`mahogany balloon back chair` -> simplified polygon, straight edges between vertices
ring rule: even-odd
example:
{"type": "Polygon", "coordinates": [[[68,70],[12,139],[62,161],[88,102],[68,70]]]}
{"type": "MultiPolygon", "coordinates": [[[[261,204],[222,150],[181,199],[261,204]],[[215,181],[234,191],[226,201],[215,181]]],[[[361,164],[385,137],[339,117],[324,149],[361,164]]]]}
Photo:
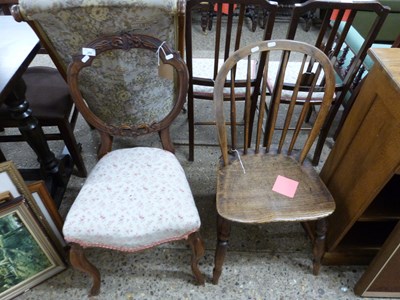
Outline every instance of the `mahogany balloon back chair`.
{"type": "MultiPolygon", "coordinates": [[[[200,101],[195,104],[195,100],[212,100],[214,83],[219,68],[229,55],[243,46],[255,41],[266,40],[271,38],[278,6],[276,2],[264,0],[217,0],[209,2],[216,14],[215,25],[205,35],[198,21],[199,12],[205,4],[203,0],[188,0],[186,7],[186,24],[185,28],[186,60],[189,72],[188,111],[189,137],[189,161],[194,160],[195,133],[195,125],[215,125],[212,115],[212,111],[207,109],[207,106],[212,106],[210,101],[200,101]],[[246,16],[250,10],[265,12],[265,18],[261,23],[265,25],[264,29],[254,28],[250,19],[246,16]],[[208,120],[199,120],[199,115],[208,116],[208,120]]],[[[260,76],[257,72],[257,61],[253,61],[252,67],[253,73],[252,86],[259,84],[260,76]]],[[[244,78],[239,75],[246,72],[244,67],[238,65],[237,88],[243,87],[244,78]]],[[[204,138],[199,138],[198,144],[205,144],[204,138]]],[[[213,22],[210,17],[207,23],[213,22]]],[[[245,99],[243,95],[237,99],[245,99]]]]}
{"type": "Polygon", "coordinates": [[[214,99],[218,137],[222,155],[217,175],[216,209],[218,214],[217,231],[218,241],[215,256],[215,265],[212,282],[218,283],[227,249],[232,222],[255,224],[275,222],[301,222],[312,238],[313,246],[313,274],[319,274],[320,262],[325,250],[326,217],[334,211],[335,205],[333,198],[308,159],[308,155],[328,113],[334,95],[335,83],[333,67],[328,57],[319,49],[306,43],[288,40],[269,40],[255,43],[242,48],[232,54],[221,67],[215,80],[214,99]],[[224,90],[228,81],[230,93],[229,99],[231,107],[236,107],[235,81],[227,79],[235,74],[235,68],[240,62],[247,66],[245,101],[244,110],[240,108],[227,110],[224,106],[224,90]],[[258,67],[262,72],[262,80],[259,93],[259,111],[254,120],[254,126],[251,117],[251,61],[265,55],[265,61],[258,67]],[[308,131],[300,130],[304,124],[313,93],[322,91],[323,95],[317,117],[308,131]],[[286,75],[295,76],[292,96],[288,108],[281,101],[286,75]],[[297,96],[300,92],[306,94],[303,107],[296,106],[297,96]],[[271,94],[267,96],[268,77],[275,73],[271,94]],[[291,62],[299,62],[299,67],[293,75],[287,72],[295,72],[287,67],[291,62]],[[229,115],[229,125],[225,118],[226,111],[238,111],[229,115]],[[282,57],[278,68],[272,66],[277,58],[282,57]],[[311,60],[314,66],[311,71],[307,70],[307,65],[311,60]],[[244,115],[244,126],[237,127],[238,121],[242,121],[244,115]]]}
{"type": "Polygon", "coordinates": [[[169,132],[170,125],[180,112],[186,99],[188,77],[186,65],[177,52],[172,51],[165,42],[150,36],[127,33],[98,38],[84,47],[96,52],[96,56],[84,55],[76,55],[69,68],[68,80],[72,95],[77,106],[86,120],[101,133],[101,146],[98,153],[100,160],[92,170],[67,215],[63,230],[65,238],[71,245],[70,260],[73,266],[86,272],[93,277],[92,295],[98,294],[100,285],[100,273],[84,256],[83,249],[87,247],[99,247],[129,252],[138,251],[171,241],[183,239],[188,239],[193,252],[191,265],[194,275],[201,285],[205,281],[198,268],[198,262],[204,253],[204,247],[199,235],[200,220],[189,185],[182,167],[173,153],[174,149],[169,132]],[[164,149],[145,147],[136,147],[111,151],[113,136],[138,136],[158,132],[164,149]],[[169,90],[171,79],[157,79],[159,70],[158,61],[173,67],[176,80],[177,98],[172,101],[168,95],[158,93],[169,90]],[[143,94],[150,100],[146,104],[143,98],[136,98],[135,94],[143,94]],[[99,99],[98,95],[103,93],[108,96],[99,99]],[[152,55],[140,55],[139,52],[147,52],[152,55]],[[147,76],[146,81],[142,83],[142,78],[147,76]]]}
{"type": "Polygon", "coordinates": [[[173,154],[173,145],[169,136],[169,126],[180,111],[186,97],[187,87],[187,70],[185,64],[167,45],[176,45],[181,49],[179,25],[183,21],[184,1],[134,1],[114,0],[104,1],[22,0],[14,10],[14,15],[28,21],[41,38],[49,53],[60,69],[65,71],[77,53],[82,53],[70,68],[68,79],[75,104],[87,122],[99,131],[101,139],[98,155],[101,159],[92,171],[69,212],[63,229],[66,240],[71,243],[70,262],[76,267],[90,273],[94,280],[91,294],[98,294],[100,285],[100,273],[83,258],[83,247],[98,246],[125,251],[137,251],[172,240],[188,238],[193,250],[192,268],[199,283],[205,281],[197,268],[197,262],[204,252],[203,245],[198,235],[200,220],[184,172],[173,154]],[[114,136],[138,136],[149,133],[159,133],[164,150],[144,147],[111,151],[114,136]],[[161,67],[167,67],[169,75],[165,77],[157,76],[161,67]],[[114,213],[119,214],[126,222],[116,221],[114,213]],[[98,234],[90,237],[91,228],[95,228],[98,234]],[[116,226],[108,226],[104,219],[109,219],[116,226]],[[77,78],[77,66],[84,67],[77,78]],[[165,221],[160,223],[158,217],[165,221]]]}

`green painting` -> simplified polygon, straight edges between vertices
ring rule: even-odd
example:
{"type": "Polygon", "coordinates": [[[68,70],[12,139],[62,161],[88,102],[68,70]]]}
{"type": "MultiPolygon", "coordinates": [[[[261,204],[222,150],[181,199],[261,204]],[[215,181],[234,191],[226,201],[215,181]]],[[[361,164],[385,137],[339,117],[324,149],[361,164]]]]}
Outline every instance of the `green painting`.
{"type": "Polygon", "coordinates": [[[53,265],[45,253],[16,212],[12,212],[1,217],[0,220],[0,294],[5,291],[34,276],[44,271],[53,265]]]}

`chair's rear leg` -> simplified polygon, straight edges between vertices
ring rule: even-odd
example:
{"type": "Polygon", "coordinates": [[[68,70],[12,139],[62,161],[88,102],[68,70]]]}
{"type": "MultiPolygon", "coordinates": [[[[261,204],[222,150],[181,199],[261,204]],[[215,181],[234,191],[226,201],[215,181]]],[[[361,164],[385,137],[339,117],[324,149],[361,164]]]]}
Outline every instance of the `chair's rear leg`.
{"type": "Polygon", "coordinates": [[[86,273],[93,278],[93,283],[90,292],[90,296],[94,296],[99,294],[100,290],[100,274],[97,268],[89,262],[84,254],[84,249],[78,244],[74,243],[70,243],[71,248],[69,253],[70,263],[74,268],[86,273]]]}
{"type": "Polygon", "coordinates": [[[314,275],[318,275],[320,270],[321,262],[321,260],[325,252],[325,243],[326,239],[327,225],[326,218],[322,218],[324,219],[317,220],[316,223],[315,236],[313,248],[313,273],[314,275]]]}
{"type": "Polygon", "coordinates": [[[194,112],[194,98],[193,93],[190,89],[188,95],[188,116],[189,136],[189,156],[188,160],[190,161],[194,161],[194,112]]]}
{"type": "Polygon", "coordinates": [[[218,240],[216,249],[215,254],[214,263],[213,278],[212,280],[213,284],[218,284],[219,278],[222,272],[222,267],[226,255],[231,228],[231,223],[227,220],[218,215],[217,220],[217,230],[218,240]]]}
{"type": "Polygon", "coordinates": [[[194,275],[197,281],[200,285],[204,285],[205,281],[203,275],[199,269],[198,264],[200,259],[204,256],[205,252],[204,242],[200,236],[199,232],[195,232],[191,234],[190,234],[188,238],[188,242],[192,250],[191,264],[191,268],[194,275]]]}

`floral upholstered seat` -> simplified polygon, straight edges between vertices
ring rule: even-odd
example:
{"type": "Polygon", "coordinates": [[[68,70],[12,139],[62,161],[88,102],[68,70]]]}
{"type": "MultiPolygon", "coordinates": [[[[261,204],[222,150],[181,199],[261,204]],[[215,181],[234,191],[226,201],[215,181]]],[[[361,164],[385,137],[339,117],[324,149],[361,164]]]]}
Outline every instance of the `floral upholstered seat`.
{"type": "Polygon", "coordinates": [[[188,182],[183,169],[173,153],[157,148],[138,147],[129,149],[121,149],[110,152],[99,161],[91,172],[70,210],[64,224],[63,231],[66,240],[86,247],[90,246],[107,248],[125,251],[137,251],[170,241],[186,238],[200,227],[200,220],[188,182]]]}

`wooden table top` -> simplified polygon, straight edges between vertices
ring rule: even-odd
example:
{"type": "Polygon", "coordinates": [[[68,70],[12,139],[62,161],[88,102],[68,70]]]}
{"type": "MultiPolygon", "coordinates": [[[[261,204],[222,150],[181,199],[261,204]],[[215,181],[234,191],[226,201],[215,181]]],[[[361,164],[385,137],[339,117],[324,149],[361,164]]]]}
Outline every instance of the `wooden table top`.
{"type": "Polygon", "coordinates": [[[27,23],[23,22],[19,23],[14,20],[12,16],[0,16],[0,105],[11,92],[17,79],[19,79],[40,49],[39,39],[27,23]]]}
{"type": "Polygon", "coordinates": [[[400,48],[371,48],[368,52],[372,59],[380,65],[389,76],[395,89],[400,93],[400,48]]]}

